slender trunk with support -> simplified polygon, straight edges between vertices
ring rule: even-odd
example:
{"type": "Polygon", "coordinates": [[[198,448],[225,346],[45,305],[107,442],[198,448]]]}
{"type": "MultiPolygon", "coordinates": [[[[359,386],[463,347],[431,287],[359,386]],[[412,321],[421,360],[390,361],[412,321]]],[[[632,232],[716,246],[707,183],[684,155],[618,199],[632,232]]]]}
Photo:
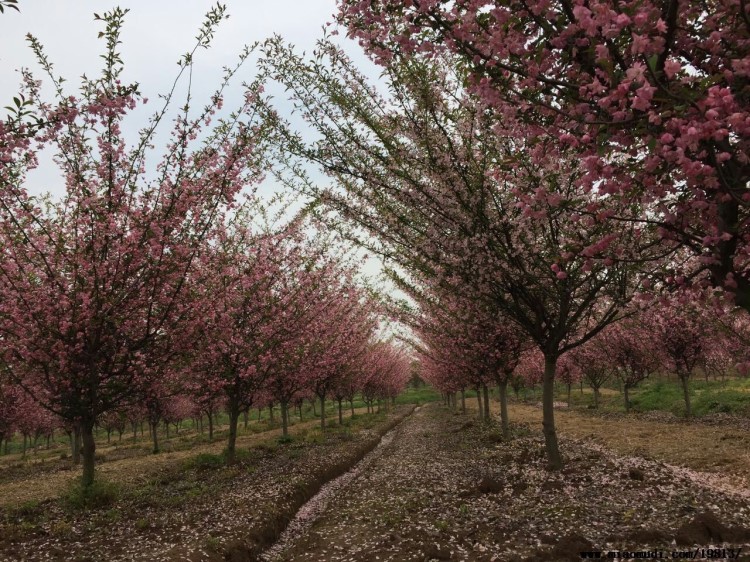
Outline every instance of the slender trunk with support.
{"type": "Polygon", "coordinates": [[[683,391],[683,395],[686,407],[686,418],[690,419],[692,417],[691,402],[689,390],[689,376],[684,375],[680,374],[679,376],[681,384],[683,391]]]}
{"type": "Polygon", "coordinates": [[[158,421],[156,422],[151,422],[150,425],[153,443],[152,453],[155,454],[159,453],[160,449],[159,450],[158,433],[158,421]]]}
{"type": "Polygon", "coordinates": [[[482,384],[482,388],[484,404],[483,415],[485,421],[489,422],[491,419],[490,409],[489,394],[489,390],[487,384],[482,384]]]}
{"type": "Polygon", "coordinates": [[[502,433],[504,437],[509,437],[509,420],[507,400],[507,388],[508,382],[507,377],[502,381],[500,381],[498,385],[499,391],[500,409],[500,413],[502,433]]]}
{"type": "Polygon", "coordinates": [[[80,432],[83,452],[82,456],[83,460],[82,486],[86,488],[90,487],[94,483],[95,460],[95,454],[96,446],[93,433],[93,422],[81,422],[80,432]]]}
{"type": "Polygon", "coordinates": [[[282,437],[288,437],[288,405],[287,401],[283,400],[280,402],[282,425],[282,437]]]}
{"type": "Polygon", "coordinates": [[[213,439],[213,428],[214,430],[213,423],[213,413],[209,412],[207,416],[208,420],[209,428],[209,440],[212,441],[213,439]]]}
{"type": "Polygon", "coordinates": [[[342,403],[342,399],[340,397],[338,400],[338,411],[339,425],[343,425],[342,403]]]}
{"type": "Polygon", "coordinates": [[[596,387],[593,389],[594,393],[594,406],[597,410],[598,409],[600,400],[600,394],[599,389],[600,388],[596,387]]]}
{"type": "Polygon", "coordinates": [[[476,387],[476,394],[478,406],[478,416],[481,421],[483,418],[483,414],[482,399],[481,394],[480,387],[476,387]]]}
{"type": "Polygon", "coordinates": [[[623,388],[625,407],[625,413],[629,413],[630,409],[629,392],[629,385],[624,383],[623,388]]]}
{"type": "Polygon", "coordinates": [[[562,459],[559,449],[555,426],[554,415],[554,382],[556,369],[557,355],[545,355],[545,366],[542,389],[543,419],[543,432],[545,440],[545,449],[548,461],[549,468],[552,470],[559,470],[563,467],[562,459]]]}
{"type": "Polygon", "coordinates": [[[231,464],[234,463],[236,456],[236,442],[240,410],[238,406],[230,403],[229,412],[229,433],[227,445],[226,460],[227,464],[231,464]]]}
{"type": "Polygon", "coordinates": [[[73,463],[77,465],[81,462],[81,429],[80,424],[76,423],[73,430],[72,449],[72,457],[73,463]]]}

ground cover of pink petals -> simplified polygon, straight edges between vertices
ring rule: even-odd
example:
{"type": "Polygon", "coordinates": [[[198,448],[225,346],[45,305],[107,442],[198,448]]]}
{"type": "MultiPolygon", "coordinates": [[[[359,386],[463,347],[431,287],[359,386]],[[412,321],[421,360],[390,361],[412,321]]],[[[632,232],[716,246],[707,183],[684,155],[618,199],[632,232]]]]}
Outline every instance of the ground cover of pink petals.
{"type": "Polygon", "coordinates": [[[567,462],[564,471],[553,473],[546,470],[541,435],[537,428],[516,427],[514,438],[505,442],[495,430],[434,405],[423,408],[397,428],[393,440],[359,477],[338,491],[338,498],[327,498],[328,507],[301,537],[268,560],[311,561],[459,560],[494,561],[580,560],[580,550],[643,550],[650,548],[676,549],[730,543],[734,546],[750,542],[750,502],[745,497],[709,487],[687,471],[652,460],[620,456],[585,441],[561,439],[567,462]]]}
{"type": "Polygon", "coordinates": [[[296,440],[289,444],[277,445],[271,440],[264,446],[252,448],[242,455],[242,461],[232,466],[195,466],[182,460],[156,474],[147,485],[128,490],[112,506],[88,511],[70,511],[60,501],[52,500],[28,507],[0,512],[0,561],[38,561],[47,560],[85,562],[156,561],[221,561],[228,555],[247,561],[254,555],[255,546],[275,537],[285,521],[293,516],[298,506],[313,494],[320,484],[353,465],[378,443],[383,432],[409,413],[411,407],[399,407],[396,412],[381,416],[375,426],[353,431],[330,430],[325,439],[296,440]]]}

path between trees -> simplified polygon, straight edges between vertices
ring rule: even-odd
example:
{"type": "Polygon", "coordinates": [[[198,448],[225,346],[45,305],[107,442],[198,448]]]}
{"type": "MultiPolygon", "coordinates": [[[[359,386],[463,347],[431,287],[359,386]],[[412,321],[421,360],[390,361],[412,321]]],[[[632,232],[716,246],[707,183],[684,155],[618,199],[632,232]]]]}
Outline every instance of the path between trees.
{"type": "MultiPolygon", "coordinates": [[[[477,422],[468,415],[455,414],[434,403],[421,409],[397,428],[393,439],[367,469],[340,490],[323,514],[285,550],[270,559],[278,561],[470,560],[485,561],[516,560],[580,560],[580,550],[674,548],[674,544],[686,546],[750,542],[750,504],[747,499],[701,486],[685,474],[661,462],[615,453],[592,442],[568,438],[579,421],[573,413],[560,416],[562,443],[568,464],[560,474],[546,471],[540,430],[516,425],[514,440],[503,442],[497,430],[477,422]]],[[[514,407],[515,420],[524,417],[535,422],[537,414],[532,407],[514,407]]],[[[612,435],[619,431],[619,421],[601,420],[612,435]]],[[[654,432],[665,431],[664,425],[650,421],[654,432]]]]}

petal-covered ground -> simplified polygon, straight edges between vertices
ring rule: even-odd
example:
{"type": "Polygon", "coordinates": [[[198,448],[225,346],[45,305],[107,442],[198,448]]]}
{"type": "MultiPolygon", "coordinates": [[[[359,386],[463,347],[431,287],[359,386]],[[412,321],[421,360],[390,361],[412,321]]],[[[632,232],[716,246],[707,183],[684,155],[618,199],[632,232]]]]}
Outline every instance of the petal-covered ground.
{"type": "Polygon", "coordinates": [[[90,562],[143,561],[192,561],[249,560],[277,536],[302,503],[313,495],[321,485],[346,471],[378,444],[381,435],[410,412],[412,407],[399,407],[393,412],[359,416],[341,427],[332,422],[324,437],[317,428],[298,432],[290,443],[270,439],[238,452],[240,461],[227,467],[219,455],[194,453],[190,458],[172,458],[172,465],[163,463],[148,472],[148,481],[129,482],[127,474],[122,474],[121,496],[106,505],[87,510],[72,509],[62,501],[52,500],[19,508],[0,510],[0,561],[35,561],[48,560],[90,562]]]}
{"type": "Polygon", "coordinates": [[[580,551],[663,549],[668,559],[673,551],[723,544],[735,547],[750,542],[750,502],[740,495],[725,493],[700,485],[687,473],[664,463],[635,456],[622,456],[585,440],[561,439],[567,468],[557,474],[546,471],[542,440],[537,429],[517,424],[513,440],[503,441],[496,430],[436,405],[423,407],[397,428],[387,449],[358,477],[342,488],[313,525],[281,552],[275,552],[272,560],[310,561],[429,560],[580,560],[580,551]]]}

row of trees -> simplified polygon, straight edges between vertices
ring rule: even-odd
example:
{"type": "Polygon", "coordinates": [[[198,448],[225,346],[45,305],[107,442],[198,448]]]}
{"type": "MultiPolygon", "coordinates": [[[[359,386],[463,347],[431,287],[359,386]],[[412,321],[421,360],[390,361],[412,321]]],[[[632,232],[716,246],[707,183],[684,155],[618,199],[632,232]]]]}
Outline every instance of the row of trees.
{"type": "MultiPolygon", "coordinates": [[[[522,1],[339,1],[339,20],[383,68],[386,91],[372,84],[330,40],[322,40],[310,61],[275,39],[266,46],[266,65],[319,134],[313,142],[279,119],[281,161],[286,163],[287,180],[325,202],[328,220],[391,263],[393,279],[429,314],[417,322],[425,349],[443,349],[458,331],[483,330],[484,337],[459,344],[462,357],[478,357],[489,378],[512,367],[514,342],[517,337],[536,348],[543,358],[543,428],[550,467],[563,466],[554,425],[553,390],[556,377],[565,376],[561,359],[628,316],[644,294],[680,291],[686,299],[719,299],[716,310],[748,306],[747,222],[750,121],[747,104],[748,8],[741,2],[718,2],[709,9],[700,4],[668,0],[638,2],[522,1]],[[315,162],[336,181],[334,187],[322,188],[301,171],[300,161],[315,162]]],[[[687,323],[678,315],[674,325],[687,323]]]]}
{"type": "MultiPolygon", "coordinates": [[[[84,487],[93,483],[95,463],[94,426],[116,415],[144,415],[154,430],[180,396],[208,415],[224,407],[229,415],[228,459],[233,459],[239,415],[253,405],[280,402],[286,434],[288,406],[302,396],[344,399],[359,391],[371,402],[374,397],[392,397],[408,379],[409,366],[402,349],[378,338],[382,315],[374,298],[353,278],[357,265],[333,239],[316,233],[304,210],[285,222],[271,215],[254,194],[268,168],[268,147],[275,133],[257,109],[264,89],[260,79],[246,84],[241,104],[230,114],[222,114],[223,92],[250,54],[243,51],[236,66],[226,67],[223,82],[203,109],[194,110],[190,92],[179,111],[170,110],[180,77],[189,79],[197,50],[208,46],[220,22],[227,16],[219,4],[208,13],[193,50],[181,59],[178,80],[132,146],[126,141],[126,116],[145,102],[136,85],[121,82],[123,66],[118,50],[125,11],[116,9],[101,16],[106,48],[101,76],[83,79],[80,95],[68,95],[36,38],[29,41],[57,97],[50,103],[41,96],[41,83],[24,70],[23,90],[12,113],[0,125],[0,363],[3,395],[32,401],[82,439],[84,487]],[[59,200],[29,195],[26,176],[51,150],[66,192],[59,200]],[[156,132],[168,118],[174,119],[166,151],[154,151],[156,132]]],[[[14,424],[9,400],[4,400],[0,438],[21,427],[32,410],[18,406],[14,424]]]]}
{"type": "MultiPolygon", "coordinates": [[[[681,383],[687,417],[692,416],[688,381],[697,373],[723,379],[735,375],[748,355],[747,326],[744,317],[734,318],[733,326],[728,326],[725,319],[718,319],[703,308],[669,301],[634,311],[630,317],[608,326],[592,339],[561,356],[557,366],[556,381],[567,386],[569,399],[572,385],[588,385],[593,390],[594,406],[598,408],[601,388],[608,383],[616,381],[622,389],[626,413],[631,409],[630,392],[650,376],[657,374],[674,374],[681,383]]],[[[420,335],[423,377],[451,399],[459,391],[463,397],[467,388],[486,395],[488,386],[498,385],[503,432],[508,434],[507,388],[509,383],[517,393],[520,389],[539,385],[543,380],[544,358],[540,351],[527,340],[519,339],[519,332],[503,335],[496,342],[491,335],[509,331],[507,325],[485,320],[484,326],[477,323],[478,314],[468,322],[448,313],[445,303],[441,307],[422,310],[420,335]]],[[[489,408],[480,401],[480,417],[489,418],[489,408]]]]}

